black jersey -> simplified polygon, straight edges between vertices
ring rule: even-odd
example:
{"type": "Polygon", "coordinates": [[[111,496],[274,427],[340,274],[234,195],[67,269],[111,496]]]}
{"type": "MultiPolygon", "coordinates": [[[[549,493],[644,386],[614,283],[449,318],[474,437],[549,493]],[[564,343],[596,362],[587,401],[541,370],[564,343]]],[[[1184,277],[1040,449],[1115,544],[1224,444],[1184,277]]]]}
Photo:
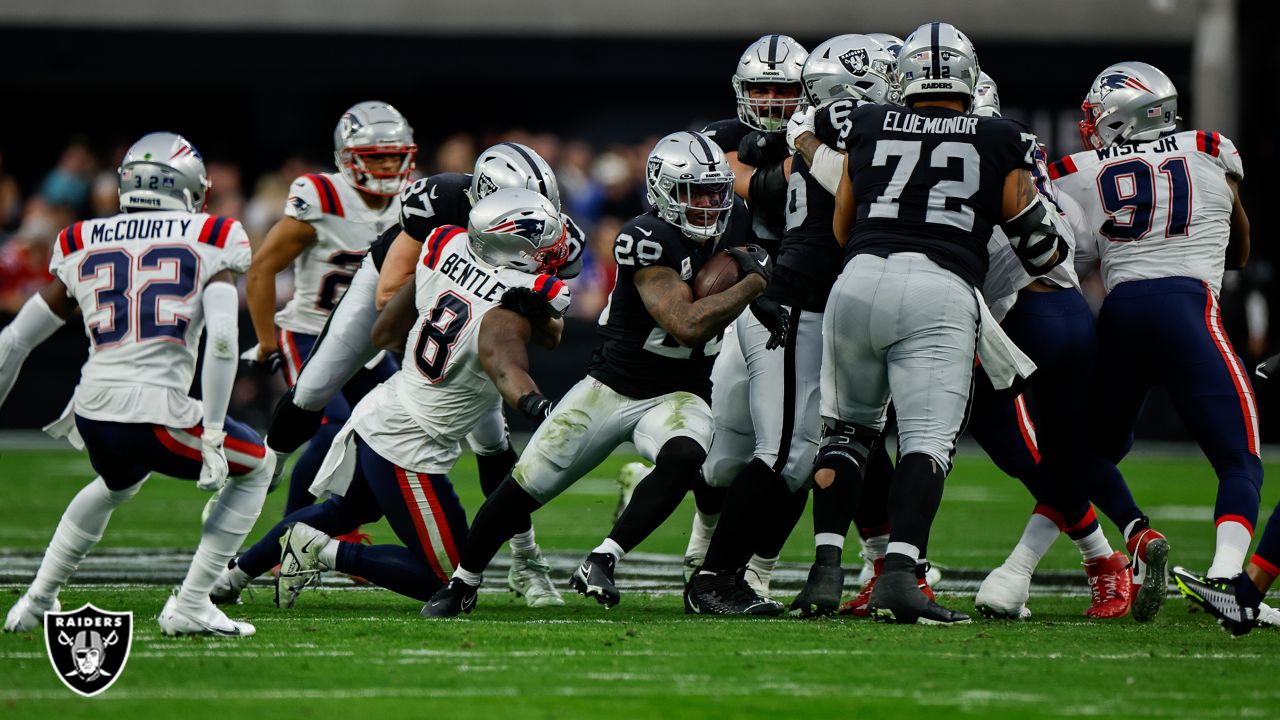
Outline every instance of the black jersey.
{"type": "Polygon", "coordinates": [[[988,266],[987,244],[994,225],[1001,221],[1004,179],[1013,169],[1033,169],[1036,138],[1018,122],[1005,118],[972,116],[941,107],[910,108],[870,105],[857,108],[850,116],[851,127],[847,138],[848,168],[857,205],[857,219],[846,249],[847,257],[865,253],[884,257],[897,252],[920,252],[973,285],[981,285],[988,266]]]}
{"type": "MultiPolygon", "coordinates": [[[[757,203],[748,205],[751,217],[750,230],[753,242],[764,248],[772,258],[776,258],[785,230],[786,219],[784,207],[765,207],[757,203]]],[[[706,126],[702,132],[720,147],[724,153],[737,153],[743,138],[755,130],[735,118],[714,122],[706,126]]]]}
{"type": "MultiPolygon", "coordinates": [[[[786,232],[766,294],[779,303],[812,312],[823,312],[831,288],[841,271],[843,251],[834,235],[832,227],[836,199],[812,174],[802,156],[798,153],[793,156],[786,203],[786,232]]],[[[827,146],[843,150],[851,125],[849,118],[856,107],[864,102],[849,97],[830,102],[817,110],[814,120],[816,137],[827,146]]]]}
{"type": "Polygon", "coordinates": [[[708,259],[719,250],[748,242],[747,229],[749,218],[741,199],[735,199],[728,229],[718,242],[700,243],[686,236],[676,227],[660,219],[654,209],[634,218],[622,227],[613,245],[618,277],[607,306],[600,319],[602,342],[594,352],[588,373],[622,395],[634,398],[650,398],[678,391],[691,392],[710,402],[710,372],[723,338],[722,334],[701,346],[693,348],[681,346],[650,315],[634,282],[635,273],[642,268],[658,265],[673,268],[685,282],[691,282],[708,259]]]}

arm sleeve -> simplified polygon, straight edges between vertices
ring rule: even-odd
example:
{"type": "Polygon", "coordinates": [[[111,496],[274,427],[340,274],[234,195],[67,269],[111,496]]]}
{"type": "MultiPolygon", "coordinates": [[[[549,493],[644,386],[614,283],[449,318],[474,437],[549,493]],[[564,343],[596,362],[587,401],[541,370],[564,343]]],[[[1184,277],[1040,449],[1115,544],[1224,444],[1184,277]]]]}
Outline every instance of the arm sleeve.
{"type": "Polygon", "coordinates": [[[816,150],[810,170],[811,175],[830,193],[834,196],[837,191],[843,169],[844,155],[838,151],[824,144],[816,150]]]}
{"type": "Polygon", "coordinates": [[[66,322],[54,313],[40,294],[36,294],[26,302],[12,322],[0,331],[0,405],[4,402],[14,383],[23,363],[32,349],[49,337],[66,322]]]}
{"type": "Polygon", "coordinates": [[[238,353],[238,328],[237,323],[238,293],[233,285],[223,282],[213,282],[206,287],[202,299],[206,325],[206,347],[202,375],[202,386],[205,427],[220,429],[224,423],[236,373],[238,353]]]}

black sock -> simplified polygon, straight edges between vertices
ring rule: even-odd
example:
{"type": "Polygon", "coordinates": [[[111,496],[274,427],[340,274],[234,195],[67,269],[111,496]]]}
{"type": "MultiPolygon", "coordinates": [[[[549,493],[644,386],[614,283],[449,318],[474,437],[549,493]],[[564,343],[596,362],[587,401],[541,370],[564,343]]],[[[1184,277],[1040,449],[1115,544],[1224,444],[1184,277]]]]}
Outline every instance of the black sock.
{"type": "Polygon", "coordinates": [[[815,557],[815,564],[820,566],[831,567],[835,567],[839,566],[841,562],[842,548],[832,545],[821,545],[816,548],[815,557]]]}
{"type": "Polygon", "coordinates": [[[724,509],[711,540],[703,567],[710,571],[733,571],[745,566],[755,549],[754,536],[768,519],[768,511],[784,500],[788,490],[784,480],[769,465],[755,457],[738,473],[727,494],[724,509]]]}
{"type": "Polygon", "coordinates": [[[854,516],[857,500],[861,492],[862,478],[851,472],[837,473],[833,483],[824,489],[815,483],[813,490],[814,499],[813,516],[813,525],[815,537],[824,534],[838,535],[843,538],[847,535],[854,516]]]}
{"type": "MultiPolygon", "coordinates": [[[[483,493],[487,499],[500,485],[515,465],[518,459],[517,453],[508,441],[506,449],[495,454],[489,455],[476,454],[476,459],[480,485],[483,493]]],[[[515,531],[515,535],[527,531],[533,526],[530,518],[523,526],[515,531]]]]}
{"type": "Polygon", "coordinates": [[[794,492],[789,492],[765,519],[765,525],[761,528],[754,553],[763,558],[777,558],[787,540],[803,515],[808,502],[809,490],[805,488],[794,492]]]}
{"type": "Polygon", "coordinates": [[[934,458],[922,453],[911,453],[903,457],[897,467],[890,493],[890,543],[900,542],[909,544],[919,549],[920,557],[925,556],[930,530],[941,500],[946,475],[943,469],[934,458]]]}
{"type": "Polygon", "coordinates": [[[887,534],[889,525],[888,508],[888,496],[895,470],[882,437],[874,446],[868,458],[868,466],[856,500],[853,517],[863,538],[887,534]]]}
{"type": "Polygon", "coordinates": [[[479,573],[484,571],[503,544],[520,531],[521,523],[527,523],[529,515],[542,505],[512,478],[508,477],[487,499],[477,512],[472,522],[465,547],[460,558],[459,566],[469,571],[479,573]]]}
{"type": "Polygon", "coordinates": [[[728,489],[727,487],[712,487],[706,481],[705,477],[700,473],[698,478],[693,485],[693,493],[697,510],[704,515],[714,516],[720,514],[723,509],[728,489]]]}
{"type": "Polygon", "coordinates": [[[608,536],[629,553],[662,524],[676,509],[697,480],[706,453],[694,439],[682,436],[671,439],[662,446],[655,460],[655,465],[648,475],[637,484],[630,501],[608,536]]]}
{"type": "Polygon", "coordinates": [[[290,389],[280,400],[275,407],[267,435],[270,449],[277,452],[293,453],[302,445],[314,437],[323,421],[324,409],[312,411],[303,409],[294,404],[294,390],[290,389]]]}

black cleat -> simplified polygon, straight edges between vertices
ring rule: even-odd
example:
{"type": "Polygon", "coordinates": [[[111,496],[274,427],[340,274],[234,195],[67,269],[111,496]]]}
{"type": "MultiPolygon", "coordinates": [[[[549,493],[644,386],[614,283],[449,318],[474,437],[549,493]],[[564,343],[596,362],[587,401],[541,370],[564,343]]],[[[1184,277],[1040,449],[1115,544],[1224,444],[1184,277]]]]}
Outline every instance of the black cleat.
{"type": "Polygon", "coordinates": [[[914,572],[907,570],[897,570],[883,572],[877,582],[867,605],[874,619],[883,622],[905,624],[930,624],[945,625],[970,623],[971,619],[968,615],[950,610],[929,599],[921,590],[914,572]]]}
{"type": "Polygon", "coordinates": [[[614,582],[615,557],[607,553],[591,553],[576,570],[569,581],[570,586],[581,595],[596,599],[599,604],[610,608],[620,603],[620,594],[614,582]]]}
{"type": "Polygon", "coordinates": [[[724,615],[749,615],[774,616],[782,614],[786,610],[780,602],[759,596],[745,581],[745,568],[732,573],[725,571],[721,572],[701,571],[694,575],[686,587],[684,598],[686,612],[693,614],[724,615]]]}
{"type": "Polygon", "coordinates": [[[790,607],[791,615],[801,617],[814,617],[834,614],[839,604],[843,585],[843,570],[839,565],[831,566],[814,564],[811,568],[805,586],[795,598],[790,607]]]}
{"type": "Polygon", "coordinates": [[[447,584],[433,595],[426,605],[422,609],[420,615],[426,617],[451,618],[464,613],[470,613],[476,605],[478,586],[472,586],[457,578],[451,578],[447,584]]]}
{"type": "Polygon", "coordinates": [[[1230,579],[1209,578],[1192,573],[1181,567],[1173,567],[1172,575],[1181,594],[1189,601],[1217,618],[1222,627],[1234,636],[1243,636],[1258,625],[1259,607],[1245,599],[1248,588],[1242,587],[1242,583],[1252,584],[1252,580],[1243,572],[1230,579]]]}

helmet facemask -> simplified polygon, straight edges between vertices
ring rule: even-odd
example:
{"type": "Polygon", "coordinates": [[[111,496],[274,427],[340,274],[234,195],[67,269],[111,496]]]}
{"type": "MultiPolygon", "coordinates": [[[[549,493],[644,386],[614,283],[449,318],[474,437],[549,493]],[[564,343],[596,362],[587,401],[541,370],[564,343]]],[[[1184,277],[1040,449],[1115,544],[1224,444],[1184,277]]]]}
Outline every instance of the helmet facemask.
{"type": "Polygon", "coordinates": [[[782,81],[764,81],[756,82],[740,80],[735,77],[734,82],[739,118],[745,124],[757,130],[768,132],[778,132],[784,130],[791,116],[805,104],[805,96],[802,83],[782,81]]]}
{"type": "Polygon", "coordinates": [[[674,181],[664,178],[659,181],[659,194],[657,201],[661,218],[678,227],[689,237],[701,240],[716,238],[725,232],[733,202],[733,178],[698,181],[692,179],[674,181]]]}
{"type": "Polygon", "coordinates": [[[398,195],[408,182],[415,167],[416,145],[366,145],[343,148],[338,154],[339,169],[357,189],[370,194],[384,197],[398,195]],[[388,157],[400,157],[393,171],[378,166],[383,164],[382,159],[388,157]]]}

